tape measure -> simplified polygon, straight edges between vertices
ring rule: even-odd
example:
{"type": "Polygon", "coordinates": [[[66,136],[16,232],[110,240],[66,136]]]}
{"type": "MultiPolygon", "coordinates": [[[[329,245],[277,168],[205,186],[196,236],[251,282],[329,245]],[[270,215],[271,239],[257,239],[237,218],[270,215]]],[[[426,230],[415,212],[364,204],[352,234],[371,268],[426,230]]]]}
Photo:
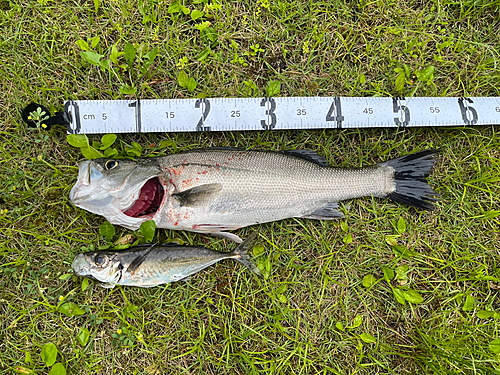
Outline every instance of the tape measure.
{"type": "Polygon", "coordinates": [[[343,128],[451,126],[492,125],[500,124],[500,97],[302,97],[265,97],[263,98],[223,98],[167,99],[106,100],[70,100],[65,103],[64,116],[69,134],[123,133],[219,131],[269,130],[343,128]]]}

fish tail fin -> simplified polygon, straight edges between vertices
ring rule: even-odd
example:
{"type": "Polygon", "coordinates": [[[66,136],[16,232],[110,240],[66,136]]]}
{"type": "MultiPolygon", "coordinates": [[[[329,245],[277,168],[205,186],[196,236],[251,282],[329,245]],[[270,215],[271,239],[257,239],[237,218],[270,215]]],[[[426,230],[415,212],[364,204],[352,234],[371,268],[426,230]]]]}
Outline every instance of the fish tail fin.
{"type": "Polygon", "coordinates": [[[242,264],[253,272],[258,275],[262,274],[260,270],[255,263],[250,260],[250,256],[247,251],[252,248],[256,240],[257,236],[257,232],[254,232],[241,243],[234,251],[230,253],[230,256],[237,261],[242,264]]]}
{"type": "Polygon", "coordinates": [[[434,202],[438,200],[433,197],[438,195],[429,185],[426,179],[430,174],[435,162],[439,150],[435,149],[430,149],[422,151],[391,160],[380,164],[383,166],[388,166],[394,168],[394,180],[395,186],[394,190],[386,195],[386,197],[397,202],[401,203],[425,210],[434,210],[434,202]]]}

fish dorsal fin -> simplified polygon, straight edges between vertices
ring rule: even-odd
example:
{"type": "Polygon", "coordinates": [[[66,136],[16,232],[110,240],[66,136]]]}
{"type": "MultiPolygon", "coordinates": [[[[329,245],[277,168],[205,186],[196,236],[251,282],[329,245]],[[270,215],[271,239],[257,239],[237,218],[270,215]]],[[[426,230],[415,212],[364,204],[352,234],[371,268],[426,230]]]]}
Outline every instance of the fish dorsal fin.
{"type": "Polygon", "coordinates": [[[222,190],[222,184],[218,183],[211,183],[213,184],[208,184],[197,186],[182,192],[173,194],[174,197],[177,198],[181,206],[188,206],[193,207],[203,203],[212,196],[222,190]]]}
{"type": "Polygon", "coordinates": [[[126,271],[130,273],[134,273],[140,266],[144,261],[146,258],[156,245],[157,244],[153,244],[143,253],[139,255],[131,262],[126,271]]]}
{"type": "Polygon", "coordinates": [[[245,149],[244,148],[232,147],[208,147],[204,148],[195,149],[192,151],[218,151],[216,150],[223,151],[245,151],[245,149]]]}
{"type": "Polygon", "coordinates": [[[329,165],[328,161],[322,156],[311,150],[301,149],[297,149],[299,150],[293,150],[281,151],[281,153],[302,159],[316,164],[324,167],[328,167],[329,165]]]}

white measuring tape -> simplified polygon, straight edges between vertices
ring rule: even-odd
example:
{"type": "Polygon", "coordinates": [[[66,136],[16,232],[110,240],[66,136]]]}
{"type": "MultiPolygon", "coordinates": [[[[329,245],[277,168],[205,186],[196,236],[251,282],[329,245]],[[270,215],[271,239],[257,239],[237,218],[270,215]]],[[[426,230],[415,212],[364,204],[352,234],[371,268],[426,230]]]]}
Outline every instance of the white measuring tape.
{"type": "Polygon", "coordinates": [[[65,102],[65,110],[71,121],[67,127],[68,134],[175,132],[216,131],[273,130],[339,128],[400,127],[491,125],[500,124],[500,97],[359,97],[270,97],[268,98],[214,98],[192,99],[148,99],[126,100],[72,100],[65,102]]]}

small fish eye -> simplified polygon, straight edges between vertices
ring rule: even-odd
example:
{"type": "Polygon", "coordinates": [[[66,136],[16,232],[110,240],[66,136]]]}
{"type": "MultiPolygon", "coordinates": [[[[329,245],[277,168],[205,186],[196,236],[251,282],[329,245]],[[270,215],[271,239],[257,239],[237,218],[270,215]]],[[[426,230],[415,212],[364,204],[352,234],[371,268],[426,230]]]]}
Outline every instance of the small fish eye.
{"type": "Polygon", "coordinates": [[[96,255],[94,259],[94,261],[96,264],[97,265],[101,265],[103,264],[105,260],[103,256],[101,255],[96,255]]]}
{"type": "Polygon", "coordinates": [[[107,170],[111,170],[118,166],[118,162],[114,160],[108,160],[107,162],[106,160],[105,167],[107,170]]]}

